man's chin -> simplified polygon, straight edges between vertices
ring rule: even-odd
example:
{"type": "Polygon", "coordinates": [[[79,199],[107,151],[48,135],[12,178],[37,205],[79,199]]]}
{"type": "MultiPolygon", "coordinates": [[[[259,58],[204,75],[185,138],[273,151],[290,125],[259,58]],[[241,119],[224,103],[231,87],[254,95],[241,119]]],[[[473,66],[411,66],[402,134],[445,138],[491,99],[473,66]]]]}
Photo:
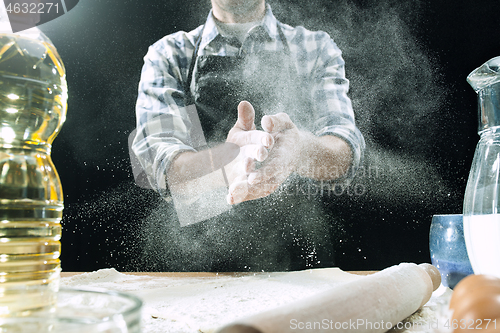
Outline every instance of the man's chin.
{"type": "Polygon", "coordinates": [[[216,0],[218,4],[223,10],[241,18],[242,20],[247,21],[244,19],[249,16],[253,16],[259,9],[259,7],[266,1],[260,0],[216,0]]]}

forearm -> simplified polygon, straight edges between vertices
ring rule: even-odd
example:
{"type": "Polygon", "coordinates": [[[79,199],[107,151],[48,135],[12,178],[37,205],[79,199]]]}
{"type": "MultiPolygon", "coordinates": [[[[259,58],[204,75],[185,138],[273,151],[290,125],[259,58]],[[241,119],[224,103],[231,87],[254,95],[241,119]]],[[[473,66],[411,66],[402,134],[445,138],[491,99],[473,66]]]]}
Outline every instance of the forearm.
{"type": "Polygon", "coordinates": [[[211,191],[214,189],[226,186],[222,168],[231,168],[233,162],[226,165],[219,157],[220,149],[215,148],[197,152],[183,152],[178,154],[173,160],[167,173],[167,184],[173,194],[177,194],[185,196],[198,196],[203,193],[211,191]]]}
{"type": "MultiPolygon", "coordinates": [[[[167,183],[174,185],[179,184],[183,184],[189,181],[199,178],[202,174],[201,166],[207,165],[200,162],[200,152],[196,152],[186,151],[177,154],[174,158],[170,165],[170,167],[167,172],[167,183]]],[[[208,161],[201,161],[206,163],[208,161]]]]}
{"type": "Polygon", "coordinates": [[[318,180],[331,180],[339,178],[347,173],[352,163],[352,153],[349,145],[342,139],[336,136],[328,135],[317,137],[308,132],[301,132],[301,142],[299,159],[297,169],[297,173],[302,176],[318,180]]]}

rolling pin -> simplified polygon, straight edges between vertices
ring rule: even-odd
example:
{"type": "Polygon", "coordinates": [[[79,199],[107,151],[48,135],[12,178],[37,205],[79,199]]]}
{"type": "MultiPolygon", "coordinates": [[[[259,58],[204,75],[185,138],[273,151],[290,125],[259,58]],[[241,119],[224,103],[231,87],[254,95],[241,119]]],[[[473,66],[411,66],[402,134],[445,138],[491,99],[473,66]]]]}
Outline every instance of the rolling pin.
{"type": "Polygon", "coordinates": [[[415,312],[429,300],[433,291],[437,289],[441,282],[439,271],[433,266],[429,264],[418,265],[410,263],[404,263],[388,268],[374,274],[340,285],[320,294],[309,297],[281,307],[246,318],[241,319],[218,330],[217,333],[278,333],[308,331],[313,332],[385,332],[415,312]]]}

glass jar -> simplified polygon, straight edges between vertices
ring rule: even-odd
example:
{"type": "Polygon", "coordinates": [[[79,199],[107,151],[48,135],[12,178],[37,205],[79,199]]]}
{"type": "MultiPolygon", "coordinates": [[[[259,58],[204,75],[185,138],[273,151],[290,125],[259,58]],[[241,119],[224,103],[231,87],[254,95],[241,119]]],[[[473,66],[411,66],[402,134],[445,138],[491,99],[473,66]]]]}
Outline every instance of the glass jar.
{"type": "Polygon", "coordinates": [[[478,95],[479,111],[479,131],[480,139],[477,145],[471,168],[464,198],[463,214],[464,222],[464,234],[469,258],[475,274],[488,274],[500,277],[500,56],[490,60],[471,73],[467,79],[478,95]]]}

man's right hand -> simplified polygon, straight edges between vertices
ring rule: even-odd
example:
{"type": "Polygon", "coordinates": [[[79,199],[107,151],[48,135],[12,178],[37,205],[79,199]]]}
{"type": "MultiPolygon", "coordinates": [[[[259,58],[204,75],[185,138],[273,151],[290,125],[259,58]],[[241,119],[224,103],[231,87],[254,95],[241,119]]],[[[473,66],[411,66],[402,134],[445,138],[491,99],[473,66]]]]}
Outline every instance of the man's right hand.
{"type": "Polygon", "coordinates": [[[248,192],[248,185],[247,178],[249,174],[255,170],[255,161],[263,162],[268,157],[268,153],[272,148],[274,144],[274,138],[271,134],[264,131],[256,130],[255,121],[255,112],[253,107],[248,101],[242,101],[238,106],[238,118],[236,123],[229,133],[226,141],[233,143],[240,147],[240,151],[238,156],[235,161],[227,171],[230,184],[230,192],[227,198],[228,204],[232,204],[242,201],[244,199],[236,198],[230,193],[243,193],[248,192]]]}
{"type": "MultiPolygon", "coordinates": [[[[235,124],[228,134],[227,142],[238,145],[240,149],[238,156],[233,162],[228,165],[226,171],[230,185],[239,184],[245,186],[247,174],[255,170],[255,161],[263,162],[267,157],[269,150],[273,148],[274,140],[272,135],[264,131],[256,130],[255,121],[255,112],[253,107],[248,101],[242,101],[238,106],[238,118],[235,124]]],[[[232,204],[230,197],[228,195],[228,203],[232,204]]]]}
{"type": "Polygon", "coordinates": [[[236,123],[229,132],[226,142],[230,142],[236,144],[240,147],[251,145],[255,148],[255,153],[258,154],[260,147],[271,149],[274,143],[274,139],[272,135],[264,131],[256,130],[255,121],[255,112],[253,107],[248,101],[241,101],[238,106],[238,118],[236,123]]]}
{"type": "Polygon", "coordinates": [[[241,183],[244,178],[251,172],[255,170],[255,161],[263,162],[267,157],[269,151],[272,147],[274,143],[274,139],[272,135],[264,131],[256,130],[255,122],[255,110],[249,102],[243,101],[238,106],[238,119],[233,127],[229,132],[225,143],[216,147],[198,152],[183,152],[176,157],[168,174],[168,181],[170,185],[181,184],[197,179],[217,170],[224,166],[230,185],[236,182],[241,183]]]}

